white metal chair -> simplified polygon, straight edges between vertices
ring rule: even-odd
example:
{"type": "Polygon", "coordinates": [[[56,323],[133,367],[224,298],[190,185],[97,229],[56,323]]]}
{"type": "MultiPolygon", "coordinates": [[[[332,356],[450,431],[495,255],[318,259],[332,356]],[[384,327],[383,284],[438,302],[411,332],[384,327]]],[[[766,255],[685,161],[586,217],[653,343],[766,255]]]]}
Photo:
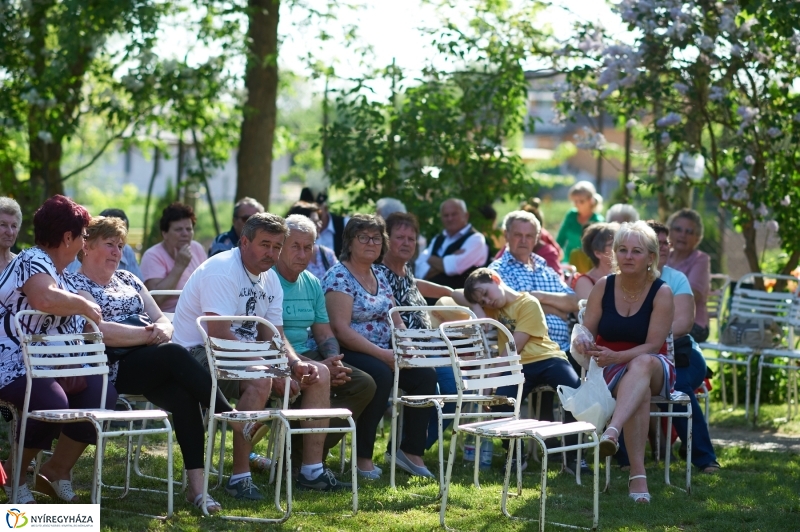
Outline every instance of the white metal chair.
{"type": "MultiPolygon", "coordinates": [[[[781,325],[783,335],[779,346],[760,350],[757,373],[753,424],[757,422],[759,412],[761,387],[764,367],[783,370],[787,371],[787,389],[786,393],[787,411],[787,420],[792,419],[798,407],[798,389],[797,374],[800,369],[800,351],[797,347],[797,339],[795,333],[795,329],[800,326],[800,284],[792,295],[792,302],[790,311],[786,314],[775,317],[775,322],[781,325]]],[[[785,297],[789,293],[783,293],[785,297]]]]}
{"type": "MultiPolygon", "coordinates": [[[[289,404],[291,372],[287,365],[288,361],[280,334],[270,322],[257,316],[202,316],[197,318],[196,324],[203,338],[212,379],[210,402],[214,404],[219,379],[240,381],[272,378],[285,380],[284,406],[289,404]],[[273,335],[270,341],[244,342],[209,337],[203,325],[212,321],[238,322],[245,321],[254,321],[266,327],[273,335]]],[[[279,523],[286,521],[292,513],[291,461],[291,435],[313,433],[350,433],[355,441],[355,424],[348,409],[284,409],[276,408],[256,411],[233,411],[218,413],[209,412],[204,486],[202,508],[207,516],[208,480],[211,466],[217,421],[224,421],[241,423],[249,421],[264,421],[279,420],[281,427],[275,443],[279,450],[277,460],[278,464],[275,491],[275,507],[284,514],[279,518],[258,518],[230,515],[219,516],[223,519],[254,522],[279,523]],[[290,422],[331,418],[344,418],[348,420],[349,427],[307,428],[290,426],[290,422]],[[286,490],[287,502],[285,511],[281,506],[280,497],[282,477],[284,470],[286,475],[286,490]],[[279,468],[281,459],[285,469],[279,468]]],[[[354,515],[358,508],[355,446],[352,446],[351,460],[352,506],[354,515]]],[[[221,457],[218,469],[221,478],[223,470],[221,457]]]]}
{"type": "MultiPolygon", "coordinates": [[[[180,297],[182,290],[172,289],[174,290],[150,290],[150,295],[154,297],[161,296],[175,296],[180,297]]],[[[174,319],[174,312],[161,312],[172,322],[174,319]]]]}
{"type": "MultiPolygon", "coordinates": [[[[91,423],[97,434],[94,472],[91,493],[91,502],[97,504],[101,500],[103,461],[106,439],[114,437],[126,437],[130,434],[165,434],[167,438],[167,517],[171,517],[173,510],[172,455],[172,429],[166,412],[160,410],[118,411],[105,409],[108,369],[102,334],[93,321],[84,317],[93,332],[86,333],[49,335],[32,333],[24,330],[20,320],[21,316],[45,315],[39,311],[25,310],[17,313],[14,318],[16,331],[20,340],[23,359],[26,369],[26,394],[22,409],[19,442],[24,442],[29,419],[51,423],[65,423],[86,422],[91,423]],[[86,376],[102,375],[103,385],[99,408],[29,411],[32,382],[34,378],[52,378],[86,376]],[[124,431],[108,431],[103,428],[107,422],[114,421],[134,422],[145,420],[163,422],[163,428],[131,429],[124,431]]],[[[16,449],[11,452],[15,459],[13,486],[11,502],[16,503],[22,464],[22,453],[16,449]]],[[[126,478],[130,473],[131,438],[128,438],[128,458],[126,462],[126,478]]]]}
{"type": "MultiPolygon", "coordinates": [[[[582,449],[595,448],[594,459],[595,471],[599,471],[598,437],[594,426],[584,422],[567,423],[549,422],[520,418],[520,405],[524,376],[520,357],[517,353],[512,334],[500,323],[491,319],[480,319],[450,322],[440,326],[443,341],[447,344],[458,390],[453,430],[440,510],[440,524],[444,526],[453,465],[455,460],[456,447],[455,443],[459,433],[472,434],[478,440],[482,437],[508,439],[510,443],[501,502],[501,510],[507,517],[516,518],[510,515],[506,507],[513,456],[521,456],[521,439],[534,439],[542,450],[540,509],[538,519],[540,531],[544,531],[548,455],[577,449],[579,462],[582,449]],[[477,359],[472,360],[459,357],[456,348],[445,333],[444,328],[466,327],[470,326],[479,327],[484,324],[494,326],[509,339],[506,351],[489,360],[477,359]],[[470,393],[479,393],[483,390],[512,385],[517,385],[517,395],[514,402],[514,411],[510,417],[463,424],[460,419],[465,396],[470,393]],[[578,434],[578,444],[547,449],[545,439],[578,434]],[[588,435],[591,441],[582,444],[581,438],[588,435]]],[[[593,476],[593,513],[592,530],[597,528],[599,518],[598,475],[593,476]]],[[[517,494],[521,495],[522,486],[521,461],[517,460],[517,494]]],[[[578,529],[573,525],[561,525],[578,529]]],[[[579,468],[575,475],[580,475],[579,468]]]]}
{"type": "MultiPolygon", "coordinates": [[[[787,336],[790,329],[795,295],[788,292],[771,292],[755,288],[757,282],[762,282],[767,280],[800,282],[795,276],[771,274],[747,273],[736,283],[727,318],[728,322],[735,319],[742,320],[766,318],[773,320],[784,328],[787,336]]],[[[725,393],[723,370],[724,365],[746,366],[745,419],[749,419],[751,376],[751,364],[753,359],[765,351],[741,345],[726,345],[721,342],[700,344],[701,348],[719,352],[719,357],[706,357],[706,361],[715,361],[719,363],[722,382],[723,401],[725,402],[725,393]],[[737,360],[735,356],[742,356],[745,360],[737,360]]],[[[738,404],[736,371],[734,369],[734,405],[738,404]]]]}
{"type": "MultiPolygon", "coordinates": [[[[481,327],[448,327],[433,329],[395,329],[392,318],[393,314],[405,312],[446,311],[466,312],[474,319],[476,315],[463,307],[438,306],[434,307],[416,307],[396,307],[391,309],[389,314],[392,336],[392,344],[395,356],[394,383],[391,397],[392,413],[391,438],[392,443],[390,485],[395,488],[396,455],[402,432],[398,423],[401,407],[418,408],[434,407],[438,418],[439,488],[439,498],[442,493],[444,473],[443,438],[443,419],[455,419],[455,414],[443,413],[442,409],[446,403],[455,403],[458,399],[458,395],[409,396],[400,394],[399,385],[399,371],[408,368],[422,368],[451,367],[450,352],[441,335],[446,335],[458,356],[467,359],[489,359],[487,344],[481,327]]],[[[511,403],[507,397],[477,393],[465,395],[463,401],[472,405],[487,406],[511,403]]],[[[462,413],[460,419],[471,419],[493,417],[507,417],[508,413],[488,412],[479,407],[476,412],[462,413]]],[[[476,484],[479,459],[479,453],[475,455],[475,480],[476,484]]]]}

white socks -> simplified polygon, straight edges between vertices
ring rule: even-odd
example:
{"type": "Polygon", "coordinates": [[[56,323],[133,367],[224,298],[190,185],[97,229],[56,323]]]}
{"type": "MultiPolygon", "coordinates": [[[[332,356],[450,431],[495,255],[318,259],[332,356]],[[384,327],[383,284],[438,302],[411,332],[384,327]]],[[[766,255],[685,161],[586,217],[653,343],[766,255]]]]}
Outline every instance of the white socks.
{"type": "Polygon", "coordinates": [[[247,471],[247,473],[236,474],[229,477],[229,485],[234,485],[238,483],[246,478],[251,477],[251,473],[247,471]]]}
{"type": "Polygon", "coordinates": [[[306,479],[311,480],[317,477],[323,470],[323,466],[321,462],[320,463],[309,465],[303,464],[301,467],[300,472],[306,479]]]}

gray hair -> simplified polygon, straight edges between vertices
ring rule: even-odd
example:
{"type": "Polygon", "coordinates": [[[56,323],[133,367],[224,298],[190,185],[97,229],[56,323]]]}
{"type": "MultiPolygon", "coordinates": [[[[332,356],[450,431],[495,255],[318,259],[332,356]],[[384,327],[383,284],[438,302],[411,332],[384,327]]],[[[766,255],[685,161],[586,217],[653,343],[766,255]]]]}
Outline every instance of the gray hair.
{"type": "Polygon", "coordinates": [[[238,214],[239,207],[247,205],[247,206],[251,206],[258,210],[259,214],[265,212],[264,206],[259,202],[253,198],[249,197],[244,197],[235,203],[233,211],[233,217],[236,218],[238,214]]]}
{"type": "Polygon", "coordinates": [[[392,214],[396,212],[406,213],[407,210],[403,202],[395,198],[387,197],[379,199],[376,203],[376,213],[385,220],[392,214]]]}
{"type": "Polygon", "coordinates": [[[504,231],[508,231],[513,223],[513,222],[520,221],[531,223],[537,231],[537,234],[541,232],[541,224],[534,214],[523,210],[516,210],[508,213],[504,218],[502,224],[502,228],[504,231]]]}
{"type": "Polygon", "coordinates": [[[638,211],[630,204],[617,203],[611,206],[606,213],[606,222],[618,222],[616,223],[635,222],[640,220],[638,211]]]}
{"type": "Polygon", "coordinates": [[[458,204],[464,213],[468,212],[467,206],[464,200],[457,198],[449,198],[441,203],[440,206],[440,212],[445,204],[448,202],[454,202],[458,204]]]}
{"type": "Polygon", "coordinates": [[[19,226],[22,222],[22,215],[20,206],[17,201],[11,198],[7,197],[0,197],[0,213],[10,215],[15,217],[19,226]]]}
{"type": "Polygon", "coordinates": [[[704,227],[702,219],[699,213],[692,209],[684,208],[674,213],[669,217],[666,225],[671,231],[673,223],[680,218],[686,219],[695,224],[695,233],[698,238],[698,244],[702,240],[704,233],[704,227]]]}
{"type": "Polygon", "coordinates": [[[655,232],[645,221],[639,221],[632,223],[622,223],[614,237],[613,246],[612,267],[615,272],[619,274],[619,268],[616,259],[616,254],[622,242],[632,235],[636,235],[648,253],[654,255],[654,259],[648,271],[648,280],[652,281],[660,277],[660,273],[657,268],[659,263],[659,246],[657,237],[655,232]]]}
{"type": "Polygon", "coordinates": [[[311,234],[315,241],[317,237],[317,228],[315,223],[313,222],[306,216],[298,214],[291,214],[285,220],[288,231],[287,237],[289,236],[294,232],[307,234],[311,234]]]}
{"type": "Polygon", "coordinates": [[[288,229],[285,221],[282,217],[269,213],[257,213],[250,217],[243,227],[241,236],[246,237],[248,241],[253,241],[257,232],[260,230],[273,234],[282,234],[285,238],[288,234],[288,229]]]}

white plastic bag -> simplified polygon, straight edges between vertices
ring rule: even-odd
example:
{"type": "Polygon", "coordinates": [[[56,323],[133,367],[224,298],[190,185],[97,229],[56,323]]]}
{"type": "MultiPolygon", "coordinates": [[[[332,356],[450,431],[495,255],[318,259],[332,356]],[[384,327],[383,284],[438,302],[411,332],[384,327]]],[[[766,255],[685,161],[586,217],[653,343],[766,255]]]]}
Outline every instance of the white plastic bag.
{"type": "Polygon", "coordinates": [[[591,357],[585,352],[588,349],[593,349],[595,346],[595,338],[587,328],[580,324],[575,324],[572,331],[570,347],[570,354],[579,365],[585,369],[589,370],[589,361],[591,357]]]}
{"type": "Polygon", "coordinates": [[[576,389],[559,385],[557,391],[564,409],[569,410],[577,420],[583,421],[593,424],[600,433],[614,412],[616,401],[612,396],[603,377],[603,371],[592,358],[591,358],[586,380],[576,389]]]}

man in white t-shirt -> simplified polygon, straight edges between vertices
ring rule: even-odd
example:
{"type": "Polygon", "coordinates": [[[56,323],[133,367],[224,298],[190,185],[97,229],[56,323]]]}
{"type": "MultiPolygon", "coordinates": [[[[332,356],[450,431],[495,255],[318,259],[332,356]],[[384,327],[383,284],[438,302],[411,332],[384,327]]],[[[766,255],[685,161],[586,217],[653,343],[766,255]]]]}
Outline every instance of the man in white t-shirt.
{"type": "MultiPolygon", "coordinates": [[[[287,232],[284,220],[274,214],[260,213],[252,216],[243,227],[238,248],[220,253],[204,262],[192,275],[185,285],[175,312],[173,341],[187,348],[207,368],[207,362],[201,334],[196,327],[196,318],[203,315],[257,316],[265,318],[277,328],[284,340],[291,370],[293,392],[299,391],[297,380],[302,382],[302,408],[329,408],[330,380],[328,369],[324,365],[300,359],[285,339],[282,315],[283,290],[276,274],[271,269],[279,257],[287,232]]],[[[251,478],[249,458],[253,446],[266,432],[266,426],[248,423],[234,424],[233,469],[226,491],[238,499],[262,500],[263,496],[251,478]]],[[[248,381],[220,381],[220,389],[228,399],[238,399],[237,410],[260,410],[264,408],[272,388],[282,395],[284,382],[280,380],[265,380],[248,381]]],[[[302,471],[306,477],[320,480],[311,489],[329,490],[350,489],[350,484],[340,482],[321,464],[325,433],[305,434],[302,471]]],[[[243,341],[265,340],[271,338],[269,331],[253,322],[207,322],[208,332],[211,337],[243,341]]],[[[302,422],[305,428],[323,428],[328,426],[327,419],[302,422]]]]}

